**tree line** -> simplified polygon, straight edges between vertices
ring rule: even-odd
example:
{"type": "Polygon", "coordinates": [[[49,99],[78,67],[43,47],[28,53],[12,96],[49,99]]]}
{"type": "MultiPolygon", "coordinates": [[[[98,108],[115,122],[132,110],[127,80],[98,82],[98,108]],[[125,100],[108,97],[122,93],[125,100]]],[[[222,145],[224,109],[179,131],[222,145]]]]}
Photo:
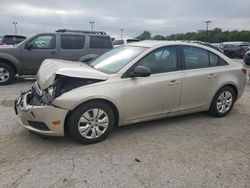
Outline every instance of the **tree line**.
{"type": "Polygon", "coordinates": [[[152,36],[152,35],[149,31],[145,31],[136,37],[136,39],[143,40],[184,40],[201,41],[206,42],[217,43],[231,41],[246,41],[250,42],[250,31],[243,30],[241,31],[236,30],[232,31],[223,31],[219,28],[214,28],[216,29],[206,31],[204,30],[200,30],[196,32],[191,32],[183,33],[173,34],[166,36],[160,35],[156,35],[152,36]]]}

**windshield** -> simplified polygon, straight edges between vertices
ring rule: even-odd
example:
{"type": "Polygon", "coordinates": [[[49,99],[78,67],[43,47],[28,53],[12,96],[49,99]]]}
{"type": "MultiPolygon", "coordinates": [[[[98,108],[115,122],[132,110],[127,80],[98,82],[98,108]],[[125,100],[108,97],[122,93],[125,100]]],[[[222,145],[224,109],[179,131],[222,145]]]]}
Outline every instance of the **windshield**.
{"type": "Polygon", "coordinates": [[[142,53],[142,52],[146,50],[147,49],[143,47],[131,46],[122,46],[113,49],[100,56],[89,64],[92,68],[93,67],[98,70],[108,74],[116,73],[120,70],[132,60],[142,53]]]}

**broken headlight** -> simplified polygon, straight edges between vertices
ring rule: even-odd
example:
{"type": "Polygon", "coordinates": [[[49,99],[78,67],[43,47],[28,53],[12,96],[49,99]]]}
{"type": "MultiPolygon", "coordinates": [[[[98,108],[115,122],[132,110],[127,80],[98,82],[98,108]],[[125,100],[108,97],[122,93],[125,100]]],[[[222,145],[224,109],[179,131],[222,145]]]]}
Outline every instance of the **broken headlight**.
{"type": "Polygon", "coordinates": [[[57,75],[53,84],[45,90],[43,94],[44,98],[46,98],[44,102],[46,102],[50,104],[54,99],[67,92],[73,89],[83,86],[95,83],[102,81],[102,80],[93,79],[83,78],[68,77],[68,76],[57,75]]]}

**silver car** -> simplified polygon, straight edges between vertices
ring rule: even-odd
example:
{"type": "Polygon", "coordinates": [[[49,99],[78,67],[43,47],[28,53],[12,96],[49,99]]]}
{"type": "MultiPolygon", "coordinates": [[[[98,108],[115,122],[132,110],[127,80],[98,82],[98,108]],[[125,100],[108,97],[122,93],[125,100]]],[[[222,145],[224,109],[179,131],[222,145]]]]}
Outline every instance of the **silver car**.
{"type": "Polygon", "coordinates": [[[44,61],[38,72],[37,81],[30,91],[21,94],[16,102],[15,109],[21,120],[21,125],[30,131],[45,135],[63,136],[67,130],[73,138],[85,144],[95,143],[101,141],[107,137],[115,126],[120,126],[150,120],[207,110],[211,116],[222,117],[228,114],[237,100],[242,96],[247,81],[247,70],[240,64],[234,62],[219,52],[203,45],[172,41],[143,41],[118,47],[87,63],[48,59],[44,61]]]}

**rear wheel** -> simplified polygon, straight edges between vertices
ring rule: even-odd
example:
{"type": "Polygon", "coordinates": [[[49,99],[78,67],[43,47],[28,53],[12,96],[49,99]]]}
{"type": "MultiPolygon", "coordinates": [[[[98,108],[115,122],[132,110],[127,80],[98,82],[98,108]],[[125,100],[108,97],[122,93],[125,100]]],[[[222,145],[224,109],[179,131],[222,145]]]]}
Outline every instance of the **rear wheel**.
{"type": "Polygon", "coordinates": [[[235,100],[235,92],[232,87],[226,86],[225,86],[218,91],[214,97],[212,102],[210,106],[209,113],[211,115],[215,117],[222,117],[226,115],[232,110],[235,100]]]}
{"type": "Polygon", "coordinates": [[[115,118],[114,113],[111,107],[107,104],[103,102],[90,102],[85,104],[84,104],[73,111],[69,117],[68,122],[68,128],[69,132],[73,139],[74,139],[84,144],[90,144],[99,142],[103,140],[110,134],[113,129],[115,122],[115,118]]]}
{"type": "Polygon", "coordinates": [[[15,75],[15,73],[12,67],[4,63],[0,63],[0,85],[6,85],[10,84],[14,81],[15,75]]]}

